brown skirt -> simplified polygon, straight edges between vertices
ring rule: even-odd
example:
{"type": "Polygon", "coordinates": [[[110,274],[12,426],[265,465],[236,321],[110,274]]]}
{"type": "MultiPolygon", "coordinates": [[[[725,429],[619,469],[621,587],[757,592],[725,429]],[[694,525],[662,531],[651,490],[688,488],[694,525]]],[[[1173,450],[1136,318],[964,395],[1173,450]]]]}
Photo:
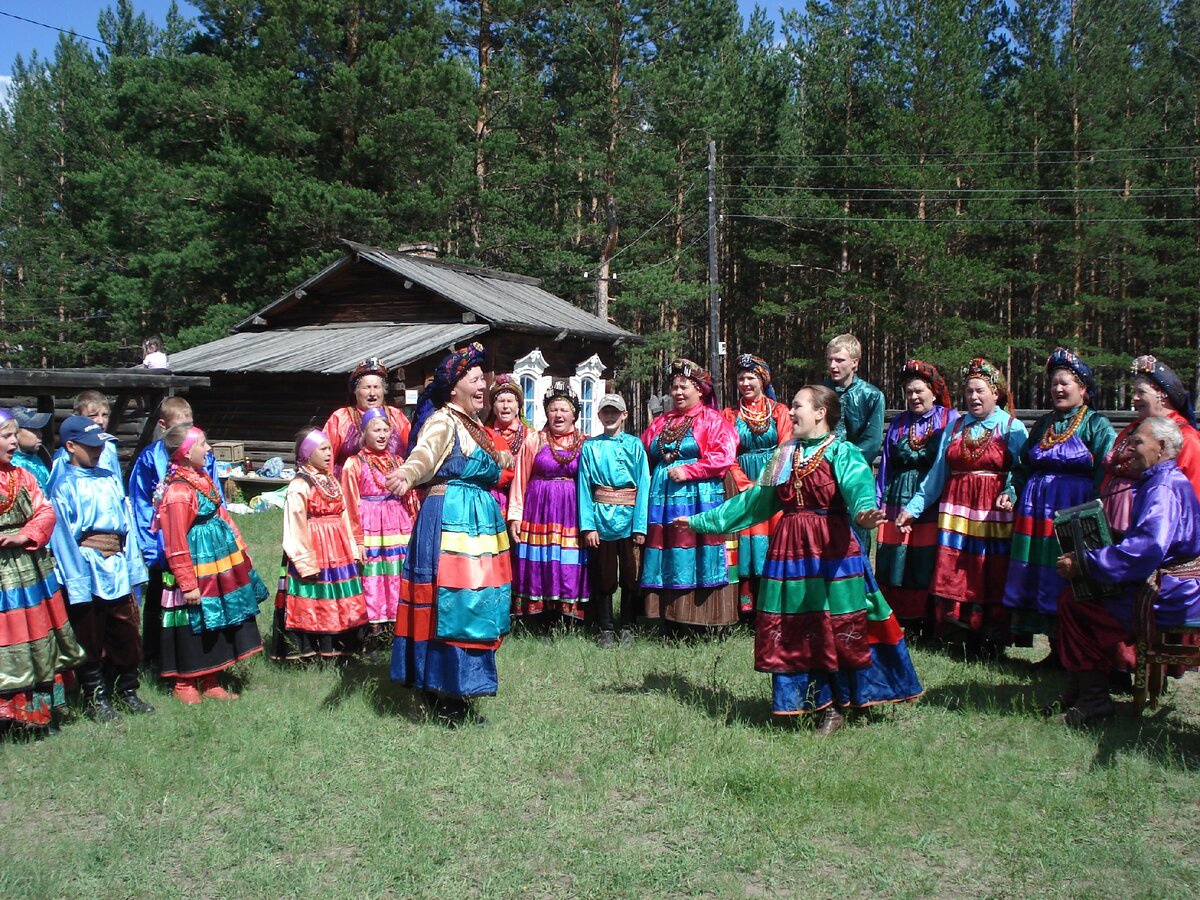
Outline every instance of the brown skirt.
{"type": "Polygon", "coordinates": [[[685,591],[677,590],[664,590],[660,592],[648,592],[644,594],[645,612],[647,617],[654,619],[660,618],[673,623],[713,627],[733,625],[739,621],[739,591],[737,582],[720,587],[685,591]]]}

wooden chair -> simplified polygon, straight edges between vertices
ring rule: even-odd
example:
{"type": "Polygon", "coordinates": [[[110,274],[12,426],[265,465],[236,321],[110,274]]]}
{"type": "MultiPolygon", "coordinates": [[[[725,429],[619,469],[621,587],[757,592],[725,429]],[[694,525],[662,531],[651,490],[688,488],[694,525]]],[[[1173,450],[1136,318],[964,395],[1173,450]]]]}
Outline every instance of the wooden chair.
{"type": "Polygon", "coordinates": [[[1157,627],[1154,603],[1158,596],[1159,573],[1155,572],[1135,598],[1134,619],[1136,638],[1136,662],[1133,693],[1135,712],[1139,717],[1147,705],[1152,709],[1157,708],[1159,697],[1164,689],[1168,666],[1200,667],[1200,626],[1173,627],[1169,630],[1161,631],[1157,627]]]}

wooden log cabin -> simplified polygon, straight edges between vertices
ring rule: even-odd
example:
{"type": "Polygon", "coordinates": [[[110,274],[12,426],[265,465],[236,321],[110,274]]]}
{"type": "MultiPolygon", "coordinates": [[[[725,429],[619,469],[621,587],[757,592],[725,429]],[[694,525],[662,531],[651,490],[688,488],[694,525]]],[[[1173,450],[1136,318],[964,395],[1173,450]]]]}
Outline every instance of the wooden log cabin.
{"type": "Polygon", "coordinates": [[[192,389],[189,397],[197,422],[207,429],[212,439],[244,441],[252,459],[275,454],[288,456],[295,431],[309,424],[322,424],[333,410],[351,401],[346,378],[361,358],[376,356],[393,371],[390,404],[408,406],[448,349],[476,339],[487,347],[492,372],[515,372],[526,389],[527,414],[539,426],[544,417],[540,400],[552,377],[569,377],[583,401],[582,419],[589,433],[598,433],[594,404],[604,392],[618,346],[638,337],[542,289],[537,281],[520,275],[439,261],[428,244],[389,250],[342,240],[344,255],[296,288],[233,327],[229,336],[170,355],[171,369],[175,374],[207,376],[211,386],[192,389]]]}

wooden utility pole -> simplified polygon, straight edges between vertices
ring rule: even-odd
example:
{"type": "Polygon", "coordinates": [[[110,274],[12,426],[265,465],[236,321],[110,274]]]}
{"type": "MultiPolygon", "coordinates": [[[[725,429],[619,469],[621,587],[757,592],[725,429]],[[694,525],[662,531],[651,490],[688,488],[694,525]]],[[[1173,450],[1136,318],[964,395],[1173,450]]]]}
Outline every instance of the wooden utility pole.
{"type": "Polygon", "coordinates": [[[709,289],[709,370],[713,379],[716,403],[719,408],[724,406],[723,397],[724,382],[719,349],[720,337],[720,303],[718,278],[716,184],[715,178],[716,156],[715,141],[709,140],[708,145],[708,263],[709,289]]]}

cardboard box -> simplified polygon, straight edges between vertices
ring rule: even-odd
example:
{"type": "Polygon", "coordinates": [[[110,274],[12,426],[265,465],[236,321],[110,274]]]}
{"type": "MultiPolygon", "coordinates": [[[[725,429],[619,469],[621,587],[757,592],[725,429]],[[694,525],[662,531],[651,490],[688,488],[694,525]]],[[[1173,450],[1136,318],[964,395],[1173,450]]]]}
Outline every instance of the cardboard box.
{"type": "Polygon", "coordinates": [[[240,462],[246,458],[244,442],[236,441],[218,441],[211,444],[213,454],[215,459],[221,461],[240,462]]]}

